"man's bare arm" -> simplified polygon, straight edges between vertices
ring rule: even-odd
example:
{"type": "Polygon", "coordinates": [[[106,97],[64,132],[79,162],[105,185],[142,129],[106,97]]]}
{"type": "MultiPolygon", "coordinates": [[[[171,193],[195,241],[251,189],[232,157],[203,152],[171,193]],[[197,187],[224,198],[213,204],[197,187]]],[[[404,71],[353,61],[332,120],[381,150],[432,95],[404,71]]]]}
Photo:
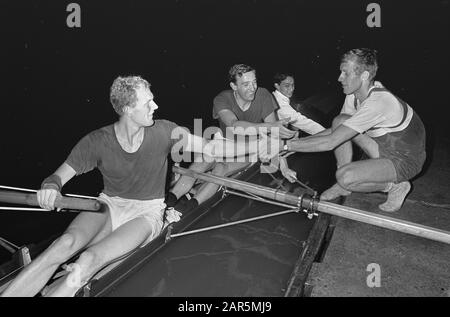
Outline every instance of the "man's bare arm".
{"type": "Polygon", "coordinates": [[[320,133],[315,135],[293,140],[287,140],[289,151],[302,152],[318,152],[329,151],[334,149],[343,143],[350,140],[358,134],[356,131],[344,125],[339,125],[334,131],[329,134],[324,134],[320,133]]]}

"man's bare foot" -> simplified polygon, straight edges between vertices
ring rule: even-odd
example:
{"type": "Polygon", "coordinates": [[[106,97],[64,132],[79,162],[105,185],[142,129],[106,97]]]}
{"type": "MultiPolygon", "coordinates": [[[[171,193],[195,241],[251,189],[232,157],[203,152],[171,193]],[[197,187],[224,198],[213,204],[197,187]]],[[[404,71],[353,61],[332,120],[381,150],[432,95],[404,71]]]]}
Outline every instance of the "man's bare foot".
{"type": "Polygon", "coordinates": [[[351,194],[351,192],[343,188],[338,184],[337,183],[322,193],[320,197],[320,200],[333,200],[341,196],[347,196],[351,194]]]}
{"type": "Polygon", "coordinates": [[[65,269],[69,273],[62,276],[52,284],[41,294],[45,297],[74,297],[78,290],[85,284],[81,280],[81,271],[80,266],[76,263],[72,263],[68,265],[67,264],[65,269]]]}
{"type": "Polygon", "coordinates": [[[380,209],[386,212],[393,212],[397,211],[401,208],[404,201],[407,195],[411,189],[411,184],[407,181],[396,184],[393,184],[388,193],[388,197],[385,203],[379,205],[380,209]]]}
{"type": "MultiPolygon", "coordinates": [[[[41,296],[45,297],[49,294],[53,293],[53,292],[56,288],[60,287],[61,284],[64,283],[64,276],[61,276],[53,281],[52,283],[44,287],[40,292],[41,296]]],[[[66,273],[67,275],[67,272],[66,273]]]]}

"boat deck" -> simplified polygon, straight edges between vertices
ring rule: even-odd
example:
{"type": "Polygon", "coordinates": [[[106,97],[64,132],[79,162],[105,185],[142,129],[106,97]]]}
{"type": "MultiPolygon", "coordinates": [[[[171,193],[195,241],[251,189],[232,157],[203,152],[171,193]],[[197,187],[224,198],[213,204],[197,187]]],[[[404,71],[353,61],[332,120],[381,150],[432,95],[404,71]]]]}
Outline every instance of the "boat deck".
{"type": "MultiPolygon", "coordinates": [[[[434,297],[450,297],[450,245],[341,218],[334,218],[336,225],[332,240],[322,263],[314,263],[307,283],[312,286],[312,296],[342,296],[375,297],[379,296],[434,297]],[[380,265],[381,272],[380,287],[368,287],[366,283],[367,276],[371,273],[365,270],[370,263],[376,263],[380,265]]],[[[377,206],[387,198],[381,194],[364,194],[354,193],[347,198],[344,205],[394,217],[445,230],[450,231],[450,198],[449,191],[450,167],[448,163],[450,156],[450,135],[435,135],[435,147],[427,154],[430,161],[420,177],[412,181],[413,188],[401,210],[393,214],[381,212],[377,206]]]]}

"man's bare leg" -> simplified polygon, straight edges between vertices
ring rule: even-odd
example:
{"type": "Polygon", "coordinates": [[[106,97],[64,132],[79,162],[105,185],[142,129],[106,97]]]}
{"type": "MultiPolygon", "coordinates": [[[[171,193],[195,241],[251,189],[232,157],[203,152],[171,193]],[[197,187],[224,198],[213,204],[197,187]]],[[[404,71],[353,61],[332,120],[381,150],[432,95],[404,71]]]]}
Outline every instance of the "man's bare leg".
{"type": "Polygon", "coordinates": [[[394,212],[400,209],[410,190],[411,186],[409,182],[403,182],[396,184],[395,182],[397,178],[396,171],[392,161],[385,159],[369,159],[352,163],[345,166],[339,171],[338,180],[339,184],[344,188],[351,191],[360,192],[369,192],[382,191],[388,193],[388,197],[385,203],[378,205],[380,209],[387,212],[394,212]]]}
{"type": "MultiPolygon", "coordinates": [[[[177,199],[179,199],[184,195],[188,193],[194,185],[196,181],[196,179],[195,178],[184,175],[182,175],[175,185],[170,191],[172,193],[176,196],[177,199]]],[[[214,166],[214,163],[202,162],[195,162],[190,165],[189,169],[190,169],[197,172],[205,172],[214,166]]]]}
{"type": "MultiPolygon", "coordinates": [[[[244,168],[250,164],[249,162],[225,162],[221,163],[217,163],[215,167],[212,171],[212,174],[218,176],[228,176],[244,168]]],[[[199,205],[200,204],[206,201],[210,198],[216,193],[220,186],[213,183],[204,183],[197,192],[194,197],[197,201],[199,205]]]]}
{"type": "MultiPolygon", "coordinates": [[[[334,151],[337,163],[338,169],[336,173],[336,178],[339,179],[341,173],[341,168],[352,162],[353,151],[352,142],[358,146],[371,158],[378,158],[379,156],[378,144],[371,138],[363,134],[359,134],[350,141],[344,143],[338,147],[334,151]]],[[[344,187],[338,182],[322,193],[319,199],[326,200],[332,200],[337,198],[340,196],[347,196],[351,194],[351,190],[347,187],[344,187]]],[[[346,115],[340,115],[333,120],[333,129],[351,116],[346,115]]],[[[380,184],[369,184],[367,188],[378,188],[380,184]]],[[[365,189],[360,191],[366,191],[365,189]]]]}
{"type": "Polygon", "coordinates": [[[367,160],[359,161],[350,163],[339,168],[336,173],[337,183],[321,195],[321,199],[326,200],[331,200],[341,196],[346,196],[353,192],[368,192],[381,191],[385,190],[389,183],[394,181],[396,178],[396,173],[393,165],[391,161],[386,159],[369,159],[367,160]]]}
{"type": "Polygon", "coordinates": [[[341,196],[347,196],[351,194],[351,191],[349,191],[340,186],[337,182],[333,186],[323,192],[320,196],[320,200],[327,200],[325,201],[333,200],[341,196]]]}
{"type": "Polygon", "coordinates": [[[345,189],[353,192],[372,192],[385,190],[389,183],[396,181],[396,172],[393,163],[387,159],[368,159],[365,160],[353,162],[342,167],[336,172],[338,183],[345,189]]]}
{"type": "MultiPolygon", "coordinates": [[[[94,237],[89,242],[85,247],[86,248],[91,246],[97,243],[104,238],[109,235],[112,231],[112,223],[111,214],[108,214],[108,216],[104,224],[94,237]]],[[[108,207],[108,213],[110,212],[108,207]]]]}
{"type": "Polygon", "coordinates": [[[80,213],[72,222],[64,234],[53,242],[48,248],[27,266],[24,268],[1,295],[4,296],[15,296],[20,297],[36,295],[45,285],[60,265],[66,261],[87,244],[97,233],[104,225],[110,215],[107,213],[103,214],[87,213],[80,213]]]}
{"type": "MultiPolygon", "coordinates": [[[[104,238],[112,232],[112,223],[111,216],[109,216],[103,227],[91,241],[83,248],[87,248],[95,244],[104,238]]],[[[55,288],[60,286],[59,285],[64,282],[62,281],[65,279],[61,277],[56,280],[49,285],[44,288],[41,292],[41,296],[45,296],[55,288]]],[[[66,265],[66,274],[69,270],[69,267],[70,266],[66,265]]]]}
{"type": "Polygon", "coordinates": [[[97,272],[107,263],[133,250],[141,245],[148,237],[151,233],[152,227],[148,220],[143,217],[139,217],[124,224],[96,244],[91,246],[81,254],[79,258],[72,266],[74,270],[64,278],[64,282],[59,285],[46,294],[46,296],[53,297],[63,297],[74,296],[79,289],[97,272]]]}
{"type": "MultiPolygon", "coordinates": [[[[351,162],[353,154],[352,141],[347,141],[342,144],[335,149],[334,153],[336,160],[338,171],[340,167],[345,165],[351,162]]],[[[342,187],[337,183],[336,183],[328,189],[323,192],[320,197],[321,200],[333,200],[341,196],[346,196],[352,193],[342,187]]],[[[332,125],[332,129],[336,129],[339,125],[350,117],[349,115],[341,114],[334,118],[332,125]]]]}
{"type": "MultiPolygon", "coordinates": [[[[208,182],[204,182],[200,187],[195,194],[193,198],[194,199],[196,200],[198,204],[200,204],[206,201],[216,193],[220,186],[213,183],[208,182]]],[[[213,175],[220,176],[224,176],[226,172],[227,169],[225,163],[217,163],[214,168],[211,172],[213,175]]]]}

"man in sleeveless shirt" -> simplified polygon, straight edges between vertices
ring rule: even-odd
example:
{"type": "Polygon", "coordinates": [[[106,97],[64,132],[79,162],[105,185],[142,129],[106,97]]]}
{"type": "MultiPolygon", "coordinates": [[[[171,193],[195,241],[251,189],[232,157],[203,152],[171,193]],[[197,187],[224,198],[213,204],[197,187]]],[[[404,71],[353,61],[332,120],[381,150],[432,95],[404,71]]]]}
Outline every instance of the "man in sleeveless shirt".
{"type": "Polygon", "coordinates": [[[342,56],[341,60],[339,81],[346,96],[342,111],[334,120],[331,128],[312,136],[290,141],[284,145],[284,150],[304,152],[316,152],[334,150],[337,161],[336,184],[321,194],[321,199],[329,200],[348,195],[352,192],[372,192],[381,191],[387,193],[387,201],[378,206],[382,211],[393,212],[399,210],[411,188],[409,180],[418,174],[421,170],[426,157],[425,148],[425,130],[422,121],[410,106],[387,90],[380,82],[374,80],[378,68],[375,50],[363,48],[351,50],[342,56]],[[364,153],[364,159],[352,162],[352,143],[360,147],[364,153]]]}

